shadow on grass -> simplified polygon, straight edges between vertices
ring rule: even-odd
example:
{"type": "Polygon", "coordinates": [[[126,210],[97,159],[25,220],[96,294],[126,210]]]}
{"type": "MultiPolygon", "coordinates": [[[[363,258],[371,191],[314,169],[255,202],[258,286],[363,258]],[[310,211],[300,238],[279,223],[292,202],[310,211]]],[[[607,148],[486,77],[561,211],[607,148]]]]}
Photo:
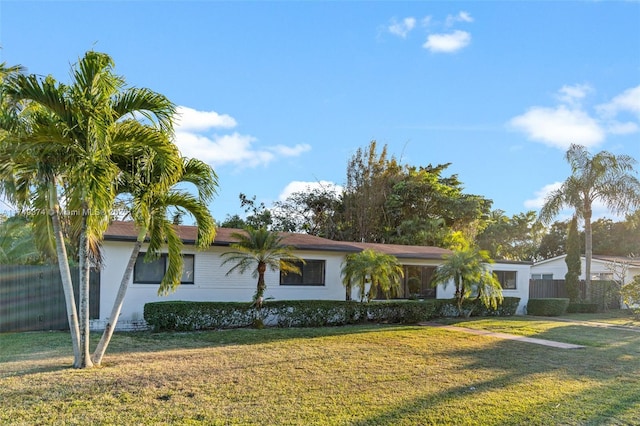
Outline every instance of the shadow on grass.
{"type": "Polygon", "coordinates": [[[469,361],[460,365],[462,381],[472,372],[493,371],[496,375],[495,379],[473,381],[426,396],[414,398],[355,423],[360,426],[378,424],[443,424],[543,425],[554,424],[640,424],[637,414],[640,410],[640,352],[640,336],[635,332],[601,329],[595,337],[590,329],[583,326],[565,325],[531,337],[575,343],[589,341],[591,346],[583,350],[572,350],[551,348],[523,342],[486,337],[495,341],[482,349],[451,350],[441,355],[469,361]],[[526,389],[529,383],[535,383],[538,377],[556,373],[568,381],[552,384],[553,389],[532,388],[531,402],[521,401],[515,404],[503,402],[499,396],[482,398],[477,396],[485,392],[493,392],[504,397],[512,391],[521,398],[526,392],[509,389],[514,387],[526,389]],[[486,412],[493,413],[488,418],[486,412]]]}
{"type": "MultiPolygon", "coordinates": [[[[310,339],[405,329],[411,326],[375,324],[311,328],[278,328],[211,330],[187,332],[115,332],[102,364],[109,366],[109,355],[144,353],[158,353],[176,350],[211,348],[229,346],[264,344],[286,340],[310,339]]],[[[0,378],[6,376],[19,376],[59,370],[72,367],[72,357],[66,365],[48,365],[56,360],[62,360],[72,356],[71,338],[69,332],[57,331],[55,332],[40,332],[6,333],[0,334],[0,378]]],[[[91,337],[91,349],[95,348],[101,336],[101,332],[92,332],[91,337]]]]}

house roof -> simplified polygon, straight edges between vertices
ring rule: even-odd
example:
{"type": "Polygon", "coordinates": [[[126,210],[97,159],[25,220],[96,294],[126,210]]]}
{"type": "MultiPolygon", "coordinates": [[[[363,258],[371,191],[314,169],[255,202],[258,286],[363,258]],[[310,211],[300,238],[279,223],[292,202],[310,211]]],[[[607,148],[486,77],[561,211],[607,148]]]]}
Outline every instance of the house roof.
{"type": "MultiPolygon", "coordinates": [[[[627,263],[631,266],[636,267],[640,267],[640,257],[615,256],[605,255],[592,255],[592,261],[601,262],[618,262],[627,263]]],[[[566,254],[562,255],[540,261],[534,263],[534,266],[540,265],[560,259],[564,259],[566,256],[566,254]]],[[[581,259],[585,259],[585,255],[581,255],[581,259]]]]}
{"type": "MultiPolygon", "coordinates": [[[[283,243],[300,250],[334,251],[338,252],[355,253],[367,249],[371,249],[400,258],[429,259],[442,259],[442,256],[451,252],[450,250],[429,246],[413,246],[372,243],[361,243],[337,241],[311,235],[298,233],[290,233],[282,232],[283,243]]],[[[134,222],[113,221],[104,235],[105,240],[116,241],[135,241],[137,237],[137,231],[134,222]]],[[[213,246],[228,246],[237,241],[231,234],[244,231],[239,229],[229,228],[218,228],[213,246]]],[[[197,233],[197,226],[178,225],[177,229],[178,235],[185,244],[195,244],[197,233]]]]}

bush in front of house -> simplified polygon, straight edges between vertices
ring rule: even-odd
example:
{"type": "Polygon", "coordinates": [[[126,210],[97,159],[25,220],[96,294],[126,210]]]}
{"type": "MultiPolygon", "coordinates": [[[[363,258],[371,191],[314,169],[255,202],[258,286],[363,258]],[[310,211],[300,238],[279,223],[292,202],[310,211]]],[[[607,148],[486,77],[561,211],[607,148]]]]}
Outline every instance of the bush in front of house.
{"type": "Polygon", "coordinates": [[[543,299],[529,299],[527,307],[527,312],[529,315],[544,316],[559,316],[564,314],[567,310],[569,303],[569,298],[545,298],[543,299]]]}
{"type": "Polygon", "coordinates": [[[228,302],[214,302],[165,301],[144,304],[144,320],[156,331],[166,330],[187,331],[209,329],[219,329],[249,327],[255,322],[255,311],[248,303],[228,302]]]}
{"type": "Polygon", "coordinates": [[[465,316],[470,310],[470,316],[512,316],[516,314],[521,299],[517,297],[504,297],[503,302],[494,309],[490,307],[486,307],[480,300],[474,299],[464,299],[462,307],[463,311],[462,315],[459,315],[456,299],[443,299],[439,300],[439,307],[438,316],[443,317],[452,317],[465,316]]]}
{"type": "Polygon", "coordinates": [[[599,309],[598,303],[574,302],[570,302],[567,308],[566,313],[597,313],[599,309]]]}
{"type": "Polygon", "coordinates": [[[413,324],[438,317],[439,305],[438,300],[412,301],[377,301],[366,303],[346,301],[303,300],[305,301],[266,301],[261,309],[257,310],[248,303],[171,301],[147,303],[144,308],[144,318],[155,331],[166,330],[184,331],[191,330],[216,329],[247,327],[257,324],[262,324],[283,327],[311,327],[334,326],[368,322],[413,324]]]}

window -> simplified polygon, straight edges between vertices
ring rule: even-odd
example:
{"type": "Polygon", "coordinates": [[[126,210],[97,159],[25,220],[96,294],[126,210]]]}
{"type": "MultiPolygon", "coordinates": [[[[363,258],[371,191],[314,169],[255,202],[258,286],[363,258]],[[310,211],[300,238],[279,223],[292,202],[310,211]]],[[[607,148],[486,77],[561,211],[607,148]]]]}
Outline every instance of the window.
{"type": "Polygon", "coordinates": [[[553,274],[548,274],[542,273],[540,274],[531,274],[531,279],[534,280],[553,280],[553,274]]]}
{"type": "MultiPolygon", "coordinates": [[[[150,262],[144,262],[145,253],[139,253],[134,267],[133,282],[137,284],[159,284],[164,276],[167,266],[167,254],[162,254],[157,260],[150,262]]],[[[194,284],[194,255],[187,254],[183,256],[184,265],[181,280],[181,284],[194,284]]]]}
{"type": "Polygon", "coordinates": [[[509,290],[513,290],[517,288],[516,284],[517,282],[517,271],[494,271],[503,289],[509,290]]]}
{"type": "Polygon", "coordinates": [[[291,272],[286,274],[281,271],[280,274],[280,285],[293,285],[316,286],[325,286],[325,260],[309,260],[305,259],[305,263],[297,261],[289,261],[300,269],[301,275],[291,272]]]}

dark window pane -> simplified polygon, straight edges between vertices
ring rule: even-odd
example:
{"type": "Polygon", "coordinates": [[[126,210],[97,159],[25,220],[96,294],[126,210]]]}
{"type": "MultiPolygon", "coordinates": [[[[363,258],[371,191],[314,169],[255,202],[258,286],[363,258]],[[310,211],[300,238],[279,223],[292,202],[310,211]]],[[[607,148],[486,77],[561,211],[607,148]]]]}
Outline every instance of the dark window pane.
{"type": "Polygon", "coordinates": [[[503,289],[517,289],[517,271],[494,271],[503,289]]]}
{"type": "Polygon", "coordinates": [[[133,281],[135,283],[156,284],[160,283],[164,275],[166,267],[165,264],[165,258],[163,255],[154,261],[150,262],[144,262],[145,253],[140,253],[135,263],[133,281]]]}
{"type": "Polygon", "coordinates": [[[280,285],[298,285],[321,286],[325,285],[325,260],[305,260],[305,265],[300,262],[289,262],[296,265],[300,269],[301,274],[290,272],[286,274],[281,271],[280,276],[280,285]]]}
{"type": "MultiPolygon", "coordinates": [[[[163,254],[153,262],[144,262],[145,253],[140,253],[135,263],[133,277],[133,282],[139,284],[159,284],[164,276],[167,266],[167,255],[163,254]]],[[[181,281],[182,284],[194,284],[194,255],[187,254],[189,255],[183,255],[184,265],[181,281]]]]}

